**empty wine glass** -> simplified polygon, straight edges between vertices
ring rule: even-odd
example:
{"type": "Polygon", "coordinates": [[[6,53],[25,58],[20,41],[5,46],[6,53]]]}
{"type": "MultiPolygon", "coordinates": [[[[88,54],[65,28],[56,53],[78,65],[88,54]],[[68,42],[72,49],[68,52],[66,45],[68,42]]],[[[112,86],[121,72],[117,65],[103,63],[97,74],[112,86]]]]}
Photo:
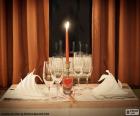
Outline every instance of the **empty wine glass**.
{"type": "Polygon", "coordinates": [[[53,78],[57,86],[57,96],[58,98],[59,86],[62,80],[63,75],[62,77],[63,73],[63,58],[58,56],[55,57],[53,57],[52,60],[52,72],[51,70],[53,77],[53,78]]]}
{"type": "Polygon", "coordinates": [[[49,61],[44,61],[43,70],[43,80],[49,91],[49,96],[50,94],[50,89],[54,82],[54,81],[51,74],[51,63],[47,62],[49,61]]]}
{"type": "Polygon", "coordinates": [[[82,56],[81,52],[75,52],[74,54],[74,58],[73,65],[74,63],[73,70],[75,75],[78,80],[78,86],[80,83],[80,77],[82,73],[82,69],[83,63],[82,56]]]}
{"type": "Polygon", "coordinates": [[[86,77],[86,82],[88,85],[88,80],[91,75],[92,71],[92,58],[90,54],[84,54],[83,57],[83,65],[82,72],[84,77],[86,77]]]}

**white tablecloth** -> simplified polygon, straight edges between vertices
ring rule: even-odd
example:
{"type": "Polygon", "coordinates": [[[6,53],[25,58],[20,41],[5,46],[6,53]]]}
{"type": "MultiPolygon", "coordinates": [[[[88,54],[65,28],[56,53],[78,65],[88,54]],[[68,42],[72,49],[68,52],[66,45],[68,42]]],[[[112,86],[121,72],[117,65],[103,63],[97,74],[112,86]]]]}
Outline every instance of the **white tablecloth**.
{"type": "Polygon", "coordinates": [[[53,88],[52,86],[49,94],[48,89],[45,85],[46,84],[38,84],[38,86],[40,89],[42,91],[47,95],[42,98],[43,97],[30,96],[26,96],[22,97],[22,99],[14,93],[14,91],[16,87],[16,85],[12,85],[6,92],[1,99],[2,100],[13,100],[11,99],[16,100],[44,100],[53,102],[62,101],[69,101],[73,100],[78,101],[106,101],[123,100],[136,100],[138,99],[135,94],[134,94],[132,90],[127,84],[123,84],[123,90],[128,92],[128,94],[124,96],[103,96],[98,98],[97,96],[96,98],[92,92],[92,90],[98,85],[96,84],[82,84],[74,86],[73,87],[73,94],[70,96],[64,94],[61,86],[60,89],[57,95],[56,87],[54,84],[53,88]]]}

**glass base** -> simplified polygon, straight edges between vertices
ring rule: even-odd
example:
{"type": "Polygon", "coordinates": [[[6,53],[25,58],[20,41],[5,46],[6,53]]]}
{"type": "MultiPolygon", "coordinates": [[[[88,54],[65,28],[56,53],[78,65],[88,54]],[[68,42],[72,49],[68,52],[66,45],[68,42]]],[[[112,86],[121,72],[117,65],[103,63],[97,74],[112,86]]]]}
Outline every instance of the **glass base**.
{"type": "Polygon", "coordinates": [[[63,93],[67,95],[71,95],[72,94],[72,90],[71,89],[73,88],[67,88],[63,87],[63,93]]]}

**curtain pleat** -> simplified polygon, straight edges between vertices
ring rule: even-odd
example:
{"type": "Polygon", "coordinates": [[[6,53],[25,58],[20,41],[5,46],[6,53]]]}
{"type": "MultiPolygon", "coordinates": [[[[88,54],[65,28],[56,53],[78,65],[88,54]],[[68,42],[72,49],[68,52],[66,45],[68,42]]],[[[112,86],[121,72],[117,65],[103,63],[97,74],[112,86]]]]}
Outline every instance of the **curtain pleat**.
{"type": "MultiPolygon", "coordinates": [[[[36,69],[37,64],[37,60],[39,56],[38,55],[38,47],[37,43],[38,45],[37,41],[38,42],[37,40],[37,6],[35,1],[37,0],[27,0],[27,42],[28,50],[27,48],[28,52],[28,57],[29,67],[29,71],[32,71],[35,67],[36,69]]],[[[38,38],[38,39],[42,39],[40,38],[38,38]]]]}
{"type": "Polygon", "coordinates": [[[15,83],[19,82],[20,79],[23,78],[28,71],[28,60],[26,51],[28,51],[28,50],[25,45],[26,45],[26,36],[23,36],[23,32],[25,34],[26,29],[23,29],[22,24],[25,19],[25,18],[21,16],[25,14],[22,14],[22,7],[20,7],[20,4],[22,4],[22,2],[18,0],[13,0],[13,79],[12,77],[13,83],[15,83]]]}
{"type": "Polygon", "coordinates": [[[115,66],[114,68],[115,62],[115,0],[109,0],[108,9],[108,34],[107,47],[107,51],[108,49],[107,55],[108,57],[107,56],[108,70],[110,70],[114,75],[115,73],[115,66]]]}
{"type": "Polygon", "coordinates": [[[7,44],[6,37],[6,25],[5,27],[6,23],[5,18],[6,18],[5,5],[4,0],[0,0],[0,87],[7,87],[7,51],[6,53],[7,49],[7,45],[6,42],[7,44]]]}
{"type": "Polygon", "coordinates": [[[93,60],[93,77],[91,78],[92,82],[94,79],[95,83],[97,81],[100,74],[100,64],[99,66],[100,62],[100,51],[101,47],[100,42],[100,36],[101,36],[99,32],[100,30],[100,24],[101,26],[100,22],[101,22],[100,20],[101,6],[99,1],[98,0],[94,0],[92,3],[92,54],[93,58],[92,56],[93,60]]]}

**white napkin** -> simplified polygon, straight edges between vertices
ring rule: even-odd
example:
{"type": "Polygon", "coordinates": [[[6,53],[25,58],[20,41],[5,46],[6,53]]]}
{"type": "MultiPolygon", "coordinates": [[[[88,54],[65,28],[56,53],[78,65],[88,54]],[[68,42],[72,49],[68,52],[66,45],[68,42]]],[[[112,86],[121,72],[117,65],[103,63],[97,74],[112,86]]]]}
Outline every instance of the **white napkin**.
{"type": "Polygon", "coordinates": [[[118,84],[116,81],[113,75],[107,70],[105,71],[109,74],[108,75],[104,74],[100,77],[99,81],[102,81],[103,79],[103,82],[97,86],[97,87],[93,89],[93,95],[96,96],[113,96],[111,97],[116,96],[123,96],[127,94],[127,92],[122,89],[122,85],[120,81],[118,79],[118,84]]]}
{"type": "Polygon", "coordinates": [[[22,80],[21,81],[18,85],[14,91],[15,96],[17,96],[19,98],[25,98],[26,95],[27,98],[30,97],[28,98],[33,97],[44,97],[45,96],[41,89],[39,88],[38,87],[35,81],[36,76],[37,77],[42,81],[42,79],[37,75],[32,74],[34,73],[34,70],[30,73],[22,80]]]}

